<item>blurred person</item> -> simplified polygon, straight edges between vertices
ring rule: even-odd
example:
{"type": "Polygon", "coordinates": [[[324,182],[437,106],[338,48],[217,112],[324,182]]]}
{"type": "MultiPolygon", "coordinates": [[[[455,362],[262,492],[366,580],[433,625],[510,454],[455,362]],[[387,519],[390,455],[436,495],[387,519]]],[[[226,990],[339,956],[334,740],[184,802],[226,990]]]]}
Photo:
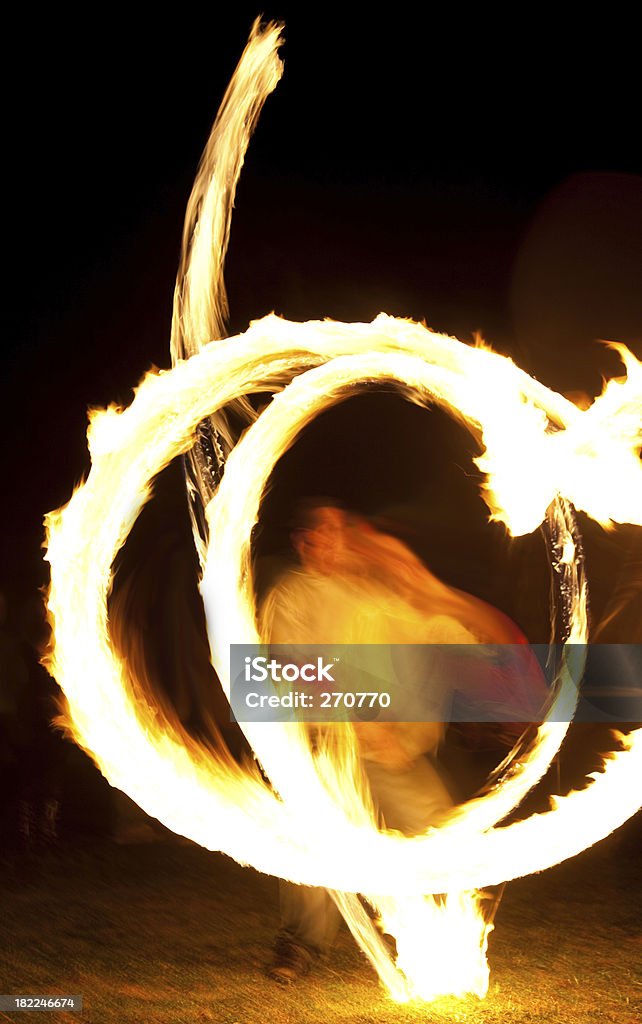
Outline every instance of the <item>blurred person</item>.
{"type": "MultiPolygon", "coordinates": [[[[299,563],[284,574],[268,594],[262,610],[264,635],[274,644],[385,644],[389,645],[511,643],[525,640],[506,616],[477,599],[443,585],[401,541],[378,530],[364,518],[329,504],[309,503],[301,509],[291,538],[299,563]]],[[[430,706],[431,721],[353,722],[361,763],[381,825],[414,836],[446,819],[455,801],[443,768],[436,759],[443,738],[451,695],[448,676],[434,659],[422,665],[404,666],[396,678],[407,687],[410,672],[410,690],[422,691],[422,707],[430,706]]],[[[315,959],[327,951],[337,932],[341,916],[326,890],[280,882],[281,922],[269,975],[284,985],[307,973],[315,959]]],[[[510,745],[524,726],[513,725],[502,739],[510,745]]],[[[507,694],[493,694],[504,702],[507,694]]]]}

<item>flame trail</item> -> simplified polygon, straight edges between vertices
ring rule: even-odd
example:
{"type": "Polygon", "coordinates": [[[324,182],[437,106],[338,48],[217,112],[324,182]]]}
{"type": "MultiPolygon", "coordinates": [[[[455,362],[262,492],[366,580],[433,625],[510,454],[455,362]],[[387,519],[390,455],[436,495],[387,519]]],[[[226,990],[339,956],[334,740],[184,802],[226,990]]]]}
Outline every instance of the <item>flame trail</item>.
{"type": "Polygon", "coordinates": [[[177,833],[265,872],[331,889],[352,930],[395,998],[431,998],[442,992],[484,994],[489,979],[484,957],[487,933],[471,891],[553,865],[609,834],[639,808],[642,729],[622,740],[586,789],[557,800],[550,811],[503,828],[496,827],[539,781],[559,748],[578,701],[571,646],[588,640],[586,583],[578,557],[572,505],[607,527],[618,521],[642,525],[642,364],[622,346],[616,346],[627,371],[584,411],[529,377],[506,358],[381,313],[371,324],[291,323],[269,315],[241,335],[207,344],[222,334],[227,310],[222,274],[236,185],[249,139],[263,103],[280,78],[278,26],[256,26],[221,107],[190,199],[175,297],[172,343],[174,370],[146,376],[131,406],[92,414],[89,431],[92,471],[66,507],[47,516],[54,644],[48,664],[68,700],[66,727],[110,781],[177,833]],[[300,726],[247,723],[242,727],[274,789],[259,774],[201,746],[145,702],[110,640],[107,609],[114,559],[150,493],[153,479],[175,456],[189,453],[190,504],[203,574],[202,587],[213,664],[229,698],[229,644],[262,642],[255,609],[249,539],[269,475],[278,460],[315,415],[373,381],[393,382],[411,402],[437,404],[461,420],[477,439],[484,454],[476,462],[485,473],[484,497],[491,513],[514,536],[535,530],[546,518],[552,525],[555,565],[562,593],[566,652],[547,717],[533,743],[505,772],[502,784],[456,810],[446,824],[411,839],[378,828],[349,771],[355,757],[353,730],[340,736],[338,759],[314,759],[300,726]],[[222,411],[232,403],[249,421],[255,418],[246,394],[283,388],[235,447],[222,411]],[[398,937],[399,965],[393,965],[352,893],[370,893],[386,924],[398,937]],[[437,971],[426,977],[426,942],[444,953],[437,971]],[[416,895],[450,892],[446,905],[416,895]],[[470,944],[469,957],[451,955],[464,941],[470,944]]]}
{"type": "MultiPolygon", "coordinates": [[[[284,69],[277,51],[282,42],[281,26],[275,23],[262,26],[258,18],[253,25],[249,40],[224,96],[203,155],[187,206],[174,299],[170,349],[173,365],[199,351],[205,343],[225,336],[229,312],[223,272],[229,242],[231,222],[236,190],[248,145],[266,99],[278,84],[284,69]]],[[[226,459],[235,442],[228,415],[233,412],[245,425],[253,422],[257,415],[245,397],[239,396],[224,409],[219,410],[200,425],[196,442],[185,458],[189,505],[195,542],[201,565],[205,556],[207,532],[203,511],[215,493],[226,459]]]]}
{"type": "MultiPolygon", "coordinates": [[[[221,486],[208,511],[212,538],[203,583],[215,667],[229,693],[228,644],[258,640],[249,568],[249,535],[274,457],[289,444],[307,416],[361,379],[401,379],[420,395],[459,409],[484,439],[502,419],[520,439],[519,460],[540,445],[545,419],[561,402],[502,356],[473,349],[417,325],[380,315],[372,324],[288,323],[272,316],[254,323],[244,335],[215,343],[171,371],[145,377],[130,408],[93,414],[89,434],[93,468],[66,508],[48,517],[48,558],[51,564],[50,606],[56,633],[49,665],[69,701],[68,727],[79,744],[90,752],[106,777],[172,830],[266,872],[342,891],[388,893],[392,877],[396,895],[480,888],[556,864],[613,831],[639,808],[642,730],[631,734],[587,789],[559,799],[552,811],[500,829],[491,827],[508,809],[493,793],[482,799],[483,829],[468,832],[465,819],[413,839],[349,820],[345,807],[334,805],[299,734],[289,726],[247,724],[244,730],[282,799],[278,799],[259,777],[217,759],[157,720],[153,710],[136,702],[126,668],[111,648],[106,610],[113,560],[150,493],[151,480],[172,458],[188,449],[200,419],[245,391],[260,389],[276,373],[293,373],[315,361],[322,365],[301,375],[274,400],[230,455],[221,486]]],[[[541,729],[525,770],[536,780],[554,752],[564,728],[550,723],[541,729]]],[[[585,586],[576,580],[567,637],[576,643],[586,641],[585,586]]],[[[563,511],[554,512],[562,538],[563,570],[573,572],[573,541],[563,511]]],[[[595,453],[590,476],[601,515],[605,509],[600,479],[603,455],[595,453]]],[[[540,518],[560,469],[553,457],[548,480],[541,479],[540,518]]],[[[573,693],[567,676],[557,690],[555,714],[568,707],[573,693]]],[[[508,529],[515,532],[511,508],[501,507],[489,476],[489,494],[508,529]]],[[[642,466],[635,466],[636,476],[619,483],[622,492],[640,485],[642,466]]],[[[530,780],[517,772],[513,795],[520,799],[530,780]]],[[[607,513],[617,519],[620,493],[613,491],[607,513]]],[[[518,528],[524,524],[519,502],[513,502],[518,528]]],[[[573,412],[576,441],[581,439],[580,423],[573,412]]],[[[548,438],[552,451],[561,431],[548,438]]]]}

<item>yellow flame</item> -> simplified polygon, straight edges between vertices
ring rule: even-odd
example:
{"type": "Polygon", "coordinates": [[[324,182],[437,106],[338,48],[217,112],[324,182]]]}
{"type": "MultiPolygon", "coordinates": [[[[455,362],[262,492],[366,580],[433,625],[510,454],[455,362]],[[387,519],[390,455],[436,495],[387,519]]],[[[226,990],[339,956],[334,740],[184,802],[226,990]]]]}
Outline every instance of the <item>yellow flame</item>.
{"type": "MultiPolygon", "coordinates": [[[[355,821],[330,799],[308,750],[294,728],[275,724],[247,724],[244,731],[282,799],[278,799],[258,777],[220,760],[156,721],[154,710],[136,703],[125,668],[110,645],[106,606],[113,561],[149,494],[152,478],[190,443],[199,420],[242,392],[260,389],[274,374],[324,360],[321,365],[298,376],[269,406],[231,454],[219,492],[208,510],[212,540],[203,583],[214,665],[229,693],[229,643],[258,641],[249,562],[249,536],[271,466],[306,421],[364,379],[402,379],[419,397],[455,407],[484,436],[497,419],[535,442],[533,409],[560,403],[499,355],[482,352],[408,322],[380,316],[371,325],[324,323],[291,324],[272,316],[252,324],[245,335],[213,344],[172,371],[147,375],[129,409],[94,413],[89,432],[93,468],[66,508],[48,517],[48,559],[51,564],[50,608],[56,629],[50,665],[69,702],[69,727],[78,743],[91,753],[106,777],[172,830],[266,872],[343,891],[402,894],[472,890],[547,867],[577,853],[615,829],[639,807],[642,732],[634,733],[587,789],[561,799],[554,811],[499,829],[491,827],[510,810],[505,799],[492,793],[478,802],[469,830],[466,817],[414,839],[377,831],[372,823],[355,821]],[[478,398],[499,379],[506,391],[496,391],[493,403],[478,398]],[[523,413],[524,423],[514,420],[516,409],[523,413]]],[[[550,761],[565,729],[552,721],[540,730],[537,744],[505,787],[517,802],[550,761]]],[[[574,642],[586,641],[585,590],[576,580],[570,634],[574,642]]],[[[565,541],[566,571],[574,567],[563,505],[555,514],[565,541]]],[[[572,705],[572,683],[562,680],[554,715],[572,705]]],[[[595,456],[591,477],[601,509],[600,458],[595,456]]],[[[527,443],[519,449],[519,462],[529,460],[527,443]]],[[[346,793],[338,764],[336,791],[346,793]]],[[[510,510],[498,510],[510,530],[510,510]]]]}
{"type": "Polygon", "coordinates": [[[451,893],[438,900],[433,897],[387,899],[380,910],[385,931],[396,936],[397,964],[408,981],[407,992],[409,998],[431,1000],[443,995],[464,996],[471,993],[483,999],[487,992],[489,981],[489,969],[485,954],[492,925],[485,924],[480,898],[467,893],[451,893]]]}
{"type": "MultiPolygon", "coordinates": [[[[277,52],[282,41],[281,26],[275,23],[262,24],[256,19],[249,40],[224,96],[203,155],[187,206],[174,299],[170,350],[173,364],[198,352],[204,344],[225,335],[228,306],[223,271],[228,245],[236,190],[248,145],[266,99],[279,82],[284,68],[277,52]]],[[[201,511],[216,491],[210,460],[197,445],[187,455],[189,470],[189,505],[196,548],[202,564],[205,554],[204,540],[201,535],[201,511]]],[[[228,415],[232,412],[241,423],[251,424],[257,415],[245,397],[239,396],[225,410],[219,409],[209,420],[209,431],[218,462],[224,461],[235,441],[228,423],[228,415]]]]}
{"type": "MultiPolygon", "coordinates": [[[[222,483],[207,509],[211,542],[199,550],[204,569],[202,588],[214,666],[229,697],[229,644],[261,642],[254,605],[249,539],[271,468],[316,414],[373,380],[396,381],[413,402],[438,404],[465,422],[484,448],[478,463],[486,475],[484,495],[492,515],[514,535],[531,532],[548,516],[554,527],[556,567],[564,583],[569,644],[587,641],[586,589],[576,556],[570,502],[606,526],[614,522],[642,523],[642,469],[639,461],[642,366],[622,345],[618,349],[628,371],[584,411],[523,373],[509,359],[382,314],[372,324],[292,323],[271,316],[252,324],[244,335],[205,345],[223,332],[226,309],[222,273],[235,187],[249,138],[262,104],[280,77],[277,27],[255,28],[216,121],[190,202],[175,298],[172,344],[175,369],[145,377],[130,408],[93,413],[89,431],[92,471],[65,508],[47,517],[54,643],[48,664],[68,700],[67,728],[110,781],[174,831],[268,873],[331,889],[354,934],[396,999],[471,992],[483,995],[489,982],[485,953],[488,931],[474,890],[553,865],[610,833],[639,808],[642,730],[626,738],[586,789],[560,799],[550,811],[504,828],[495,828],[542,777],[564,738],[577,699],[572,670],[563,665],[553,705],[531,748],[511,767],[502,785],[457,810],[446,824],[413,839],[378,829],[354,782],[353,730],[343,732],[338,759],[313,759],[301,728],[275,724],[246,724],[244,730],[278,797],[259,774],[200,746],[143,702],[110,640],[107,607],[114,559],[150,494],[153,478],[175,457],[190,450],[198,423],[210,416],[224,434],[223,408],[250,393],[285,386],[229,455],[222,483]],[[355,896],[367,892],[387,928],[396,935],[399,957],[394,966],[355,896]],[[448,892],[446,901],[422,895],[448,892]]],[[[204,503],[213,496],[211,481],[201,471],[195,475],[204,503]]]]}

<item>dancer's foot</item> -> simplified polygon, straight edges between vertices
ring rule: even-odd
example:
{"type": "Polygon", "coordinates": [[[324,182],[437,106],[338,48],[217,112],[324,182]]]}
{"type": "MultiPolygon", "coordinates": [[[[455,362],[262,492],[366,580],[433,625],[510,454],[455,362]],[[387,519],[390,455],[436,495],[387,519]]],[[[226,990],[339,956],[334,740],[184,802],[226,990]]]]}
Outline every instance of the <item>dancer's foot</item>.
{"type": "Polygon", "coordinates": [[[307,974],[310,970],[313,958],[311,952],[306,948],[286,939],[279,939],[276,945],[274,957],[266,969],[268,976],[281,985],[288,986],[307,974]]]}

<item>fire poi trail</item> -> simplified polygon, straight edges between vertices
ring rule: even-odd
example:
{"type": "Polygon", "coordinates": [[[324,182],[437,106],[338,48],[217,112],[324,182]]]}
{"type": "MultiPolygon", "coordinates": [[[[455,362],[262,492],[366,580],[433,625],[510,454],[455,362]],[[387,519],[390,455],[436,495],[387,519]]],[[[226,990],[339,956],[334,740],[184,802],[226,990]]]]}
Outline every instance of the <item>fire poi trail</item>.
{"type": "Polygon", "coordinates": [[[627,371],[584,411],[528,376],[507,358],[382,313],[371,323],[289,322],[272,315],[253,323],[244,334],[223,339],[226,305],[222,273],[235,190],[251,133],[264,101],[281,77],[279,26],[256,24],[219,111],[189,203],[175,297],[172,337],[173,370],[147,374],[130,406],[91,413],[88,435],[92,469],[66,507],[47,516],[47,558],[51,565],[49,608],[55,632],[48,666],[67,697],[66,727],[111,782],[176,833],[264,872],[331,890],[352,931],[395,999],[486,992],[489,981],[485,953],[489,928],[480,911],[479,889],[546,868],[578,853],[622,825],[641,805],[642,729],[619,737],[586,788],[553,800],[550,810],[503,828],[497,827],[543,777],[564,739],[577,702],[569,645],[588,642],[587,591],[573,510],[578,508],[606,527],[618,522],[642,525],[642,365],[624,346],[616,346],[627,371]],[[153,478],[177,456],[187,453],[195,538],[203,571],[201,584],[213,665],[229,700],[231,643],[263,643],[255,607],[250,538],[272,468],[316,415],[376,381],[397,384],[409,400],[451,411],[474,434],[483,453],[475,462],[486,473],[483,495],[491,515],[514,537],[547,525],[559,591],[565,651],[545,719],[532,743],[508,761],[501,784],[456,809],[447,823],[412,839],[380,828],[354,785],[355,730],[343,728],[334,759],[315,757],[301,727],[292,724],[242,723],[264,775],[198,743],[140,699],[139,688],[111,642],[107,610],[114,560],[151,492],[153,478]],[[399,958],[394,962],[356,895],[365,893],[397,940],[399,958]],[[223,410],[231,404],[253,425],[233,447],[223,410]],[[258,419],[245,396],[262,390],[274,396],[258,419]],[[213,456],[207,459],[197,432],[207,432],[213,456]]]}

